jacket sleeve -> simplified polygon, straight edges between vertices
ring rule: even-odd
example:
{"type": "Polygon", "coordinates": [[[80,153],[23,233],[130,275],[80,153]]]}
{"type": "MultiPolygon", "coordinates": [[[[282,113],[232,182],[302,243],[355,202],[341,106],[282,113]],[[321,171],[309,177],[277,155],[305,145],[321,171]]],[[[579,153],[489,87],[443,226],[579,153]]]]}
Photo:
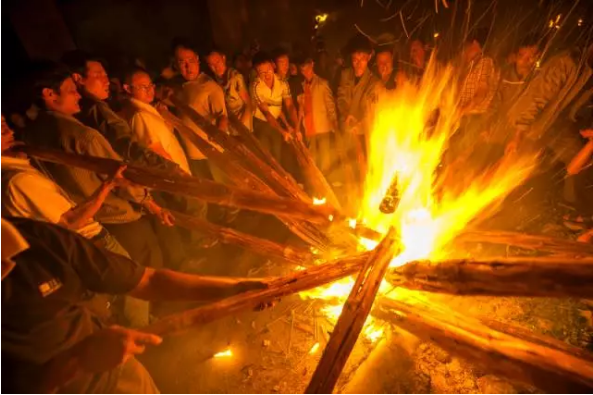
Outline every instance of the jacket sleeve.
{"type": "Polygon", "coordinates": [[[332,124],[332,127],[338,124],[338,118],[336,108],[336,104],[334,100],[333,94],[329,85],[328,81],[323,81],[322,85],[324,101],[327,113],[328,118],[332,124]]]}
{"type": "Polygon", "coordinates": [[[554,100],[562,90],[568,80],[570,75],[575,72],[577,66],[568,56],[563,56],[558,58],[550,60],[541,73],[535,77],[526,91],[517,101],[513,109],[509,114],[511,125],[520,130],[527,130],[535,121],[548,104],[554,100]]]}
{"type": "Polygon", "coordinates": [[[348,91],[347,80],[348,78],[346,69],[341,72],[337,93],[337,107],[339,114],[340,123],[343,124],[345,121],[349,113],[349,106],[348,91]]]}

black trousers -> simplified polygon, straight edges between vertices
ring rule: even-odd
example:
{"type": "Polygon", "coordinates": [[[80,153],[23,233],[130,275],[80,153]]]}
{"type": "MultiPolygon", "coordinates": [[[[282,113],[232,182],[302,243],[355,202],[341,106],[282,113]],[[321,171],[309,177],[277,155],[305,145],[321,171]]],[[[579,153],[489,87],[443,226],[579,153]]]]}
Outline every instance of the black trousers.
{"type": "Polygon", "coordinates": [[[150,220],[146,217],[142,217],[134,222],[119,224],[104,224],[107,230],[113,235],[129,254],[134,261],[146,267],[157,268],[162,268],[164,265],[163,260],[163,256],[158,239],[150,220]]]}

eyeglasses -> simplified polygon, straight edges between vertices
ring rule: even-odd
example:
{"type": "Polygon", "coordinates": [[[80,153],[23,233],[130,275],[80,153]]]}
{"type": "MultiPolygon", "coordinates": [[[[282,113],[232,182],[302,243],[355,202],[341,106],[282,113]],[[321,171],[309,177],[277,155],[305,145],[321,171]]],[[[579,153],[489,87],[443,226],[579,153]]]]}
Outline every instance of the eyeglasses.
{"type": "Polygon", "coordinates": [[[153,83],[145,85],[132,85],[133,88],[136,89],[144,91],[148,91],[154,88],[155,88],[156,85],[153,83]]]}

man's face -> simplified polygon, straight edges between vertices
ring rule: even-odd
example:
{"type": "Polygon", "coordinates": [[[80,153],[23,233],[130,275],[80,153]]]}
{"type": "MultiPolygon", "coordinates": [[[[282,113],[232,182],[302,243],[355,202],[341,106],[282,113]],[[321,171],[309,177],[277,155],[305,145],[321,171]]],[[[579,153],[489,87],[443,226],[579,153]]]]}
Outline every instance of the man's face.
{"type": "Polygon", "coordinates": [[[142,102],[149,104],[154,101],[155,93],[155,86],[150,77],[147,73],[143,72],[136,72],[132,77],[129,85],[124,86],[126,90],[131,96],[133,98],[142,102]]]}
{"type": "Polygon", "coordinates": [[[86,92],[99,100],[105,100],[109,97],[110,89],[109,91],[110,82],[107,74],[101,63],[96,61],[89,61],[87,64],[86,76],[82,76],[80,83],[86,92]]]}
{"type": "Polygon", "coordinates": [[[314,62],[309,62],[302,64],[299,68],[301,73],[305,79],[305,80],[310,81],[314,74],[314,62]]]}
{"type": "Polygon", "coordinates": [[[73,79],[69,77],[70,78],[65,79],[61,85],[58,92],[48,89],[44,89],[43,95],[47,108],[53,111],[68,115],[74,115],[80,111],[79,102],[81,97],[77,90],[76,84],[74,83],[73,79]]]}
{"type": "Polygon", "coordinates": [[[377,70],[382,78],[385,78],[389,76],[393,70],[393,58],[391,52],[382,52],[377,54],[376,58],[377,70]]]}
{"type": "Polygon", "coordinates": [[[414,40],[411,44],[410,49],[410,58],[413,64],[420,67],[424,67],[425,59],[426,52],[425,47],[422,42],[418,40],[414,40]]]}
{"type": "Polygon", "coordinates": [[[362,52],[354,52],[351,57],[352,63],[353,68],[355,76],[359,77],[363,75],[366,70],[368,66],[368,62],[370,61],[371,55],[370,53],[362,52]]]}
{"type": "Polygon", "coordinates": [[[14,135],[13,131],[7,123],[3,114],[1,117],[1,149],[2,153],[10,149],[14,144],[14,135]]]}
{"type": "Polygon", "coordinates": [[[192,81],[196,79],[200,74],[200,70],[199,57],[193,50],[185,48],[178,48],[175,52],[175,58],[178,69],[183,78],[187,81],[192,81]]]}
{"type": "Polygon", "coordinates": [[[222,77],[227,69],[226,62],[226,57],[223,55],[216,52],[212,52],[206,59],[208,65],[211,71],[218,77],[222,77]]]}
{"type": "Polygon", "coordinates": [[[288,75],[289,67],[289,60],[288,56],[284,55],[277,58],[276,57],[275,64],[276,62],[277,73],[281,76],[285,77],[284,76],[288,75]]]}
{"type": "Polygon", "coordinates": [[[256,67],[256,71],[258,75],[259,78],[262,79],[265,83],[269,85],[273,83],[274,77],[274,70],[273,66],[271,62],[266,62],[261,64],[256,67]]]}
{"type": "Polygon", "coordinates": [[[477,56],[483,51],[479,42],[475,40],[472,40],[474,41],[465,44],[463,51],[463,60],[468,63],[472,61],[477,56]]]}
{"type": "Polygon", "coordinates": [[[520,47],[515,57],[515,65],[516,71],[519,76],[524,77],[528,75],[533,69],[540,55],[539,50],[537,46],[520,47]]]}

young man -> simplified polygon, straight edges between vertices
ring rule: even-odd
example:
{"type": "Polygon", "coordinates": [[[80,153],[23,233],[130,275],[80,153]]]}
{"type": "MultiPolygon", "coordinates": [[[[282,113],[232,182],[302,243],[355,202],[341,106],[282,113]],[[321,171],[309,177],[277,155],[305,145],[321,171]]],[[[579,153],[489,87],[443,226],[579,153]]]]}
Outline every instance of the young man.
{"type": "MultiPolygon", "coordinates": [[[[184,81],[178,94],[184,102],[222,131],[227,132],[228,128],[228,121],[224,93],[221,87],[210,77],[200,71],[200,62],[197,52],[190,43],[178,41],[173,48],[176,66],[184,81]]],[[[212,177],[211,169],[206,158],[192,142],[182,136],[186,147],[191,171],[193,175],[208,178],[212,177]]],[[[200,129],[190,120],[182,116],[187,125],[197,133],[206,136],[204,131],[200,129]]]]}
{"type": "Polygon", "coordinates": [[[129,126],[126,121],[122,119],[111,109],[106,101],[109,97],[110,91],[110,81],[101,60],[79,50],[66,53],[63,58],[63,62],[72,70],[72,77],[82,97],[80,104],[81,109],[75,117],[85,125],[98,131],[103,135],[118,154],[125,159],[138,164],[170,171],[179,171],[178,165],[158,155],[133,139],[129,126]]]}
{"type": "Polygon", "coordinates": [[[397,82],[400,84],[406,82],[418,85],[424,73],[428,59],[428,46],[424,41],[419,38],[413,38],[409,44],[409,59],[406,61],[400,61],[399,71],[397,75],[397,82]]]}
{"type": "Polygon", "coordinates": [[[200,301],[211,301],[247,291],[267,287],[263,281],[235,278],[197,276],[172,271],[146,268],[120,255],[108,253],[76,234],[47,223],[15,218],[2,219],[2,358],[5,362],[2,366],[3,390],[13,393],[159,393],[148,372],[133,356],[144,352],[146,346],[158,345],[162,341],[161,337],[116,326],[108,327],[80,302],[89,291],[115,295],[126,295],[149,301],[187,300],[200,301]]]}
{"type": "MultiPolygon", "coordinates": [[[[221,86],[224,92],[227,110],[239,119],[245,125],[248,130],[252,131],[252,116],[253,114],[251,101],[247,87],[243,75],[235,69],[227,66],[226,57],[220,50],[215,49],[210,51],[206,57],[206,61],[215,78],[217,83],[221,86]]],[[[232,129],[231,127],[232,135],[238,135],[232,129]]]]}
{"type": "Polygon", "coordinates": [[[397,87],[396,80],[396,73],[394,69],[393,60],[393,48],[390,46],[381,46],[377,48],[376,53],[375,61],[376,63],[377,73],[381,80],[386,90],[393,90],[397,87]]]}
{"type": "Polygon", "coordinates": [[[314,69],[315,64],[311,57],[304,57],[296,61],[304,80],[302,84],[303,94],[299,96],[300,105],[299,108],[299,119],[302,123],[309,145],[309,149],[320,171],[326,176],[333,161],[332,154],[331,141],[332,133],[338,131],[338,123],[336,107],[331,89],[327,80],[324,79],[315,74],[314,69]]]}
{"type": "Polygon", "coordinates": [[[298,122],[298,118],[288,83],[281,79],[274,71],[274,67],[271,59],[267,54],[260,52],[254,56],[253,61],[254,67],[257,73],[257,77],[252,83],[250,90],[252,101],[256,106],[254,117],[254,131],[256,136],[265,148],[281,163],[282,149],[282,141],[297,137],[300,138],[300,134],[294,129],[298,122]],[[281,122],[283,103],[290,115],[290,122],[281,122]]]}
{"type": "Polygon", "coordinates": [[[340,116],[340,123],[344,131],[354,137],[358,145],[357,151],[366,159],[366,142],[372,126],[372,113],[382,87],[381,81],[369,71],[368,64],[372,56],[372,51],[369,41],[364,37],[355,37],[349,44],[352,66],[342,71],[337,97],[337,105],[340,116]]]}
{"type": "MultiPolygon", "coordinates": [[[[293,103],[297,104],[297,97],[302,93],[301,88],[302,78],[298,74],[298,70],[296,74],[291,73],[291,66],[290,57],[288,51],[283,48],[278,48],[271,52],[277,74],[280,79],[288,83],[291,93],[293,99],[293,103]]],[[[291,117],[290,112],[286,108],[287,116],[291,117]]]]}
{"type": "MultiPolygon", "coordinates": [[[[36,120],[26,132],[23,140],[31,145],[62,150],[69,153],[121,160],[104,136],[96,130],[84,125],[73,116],[80,111],[79,102],[80,98],[69,70],[54,66],[44,72],[36,81],[35,90],[37,101],[42,110],[36,120]]],[[[118,240],[134,260],[146,266],[160,267],[164,264],[159,242],[148,219],[135,207],[140,206],[159,218],[163,224],[172,225],[173,219],[170,213],[155,203],[146,189],[127,185],[119,187],[107,195],[103,204],[95,216],[118,240]]],[[[43,166],[76,203],[90,198],[101,186],[107,177],[94,172],[78,168],[49,163],[43,166]]],[[[167,261],[167,265],[179,265],[180,262],[167,261]]]]}

